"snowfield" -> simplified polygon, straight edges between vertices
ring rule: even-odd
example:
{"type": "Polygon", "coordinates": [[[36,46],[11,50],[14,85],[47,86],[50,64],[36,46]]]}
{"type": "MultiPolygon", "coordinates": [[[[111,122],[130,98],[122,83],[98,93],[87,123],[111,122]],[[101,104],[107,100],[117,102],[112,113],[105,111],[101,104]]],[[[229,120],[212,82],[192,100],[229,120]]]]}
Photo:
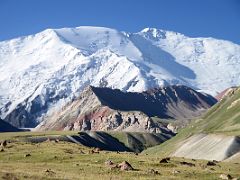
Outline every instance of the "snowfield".
{"type": "Polygon", "coordinates": [[[227,41],[210,38],[191,38],[179,33],[151,28],[146,28],[140,32],[136,33],[132,33],[120,32],[116,30],[102,27],[75,27],[77,28],[48,29],[37,34],[1,42],[0,43],[0,114],[2,119],[4,119],[17,109],[24,109],[24,113],[22,118],[33,118],[36,123],[42,121],[43,117],[60,108],[66,103],[77,97],[86,85],[115,88],[125,91],[135,91],[139,92],[153,87],[157,87],[170,84],[182,84],[207,93],[214,95],[229,87],[240,84],[240,46],[231,42],[227,41]]]}

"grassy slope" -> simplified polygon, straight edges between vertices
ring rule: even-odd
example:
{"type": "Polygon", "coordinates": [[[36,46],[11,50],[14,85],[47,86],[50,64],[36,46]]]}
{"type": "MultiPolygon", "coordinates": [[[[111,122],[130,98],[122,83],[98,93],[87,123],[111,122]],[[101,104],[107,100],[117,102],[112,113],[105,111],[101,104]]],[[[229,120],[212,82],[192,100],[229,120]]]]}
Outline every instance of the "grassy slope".
{"type": "Polygon", "coordinates": [[[98,154],[89,154],[89,148],[68,142],[44,142],[36,144],[32,143],[15,142],[7,144],[9,145],[4,150],[4,152],[0,152],[0,179],[14,179],[15,177],[18,179],[97,179],[95,178],[102,179],[218,179],[219,174],[226,173],[226,171],[234,177],[240,177],[239,167],[240,169],[240,164],[225,163],[221,163],[212,170],[208,167],[203,167],[206,165],[206,161],[201,161],[183,160],[185,161],[189,161],[196,164],[196,167],[187,167],[178,163],[184,159],[178,158],[171,159],[170,164],[160,164],[159,161],[161,157],[157,157],[149,155],[141,154],[137,156],[133,153],[121,153],[102,151],[98,154]],[[110,159],[114,162],[119,163],[126,160],[137,170],[125,172],[117,170],[110,170],[104,163],[105,161],[110,159]],[[157,175],[149,172],[149,169],[157,170],[161,174],[157,175]],[[171,173],[174,170],[178,170],[181,172],[175,175],[171,173]],[[28,153],[32,155],[28,157],[24,157],[28,153]],[[51,172],[47,172],[48,169],[51,172]]]}
{"type": "Polygon", "coordinates": [[[200,133],[205,133],[209,134],[209,133],[229,135],[240,136],[240,102],[236,103],[235,106],[231,107],[232,103],[239,99],[240,99],[240,87],[234,93],[226,97],[221,101],[211,108],[202,118],[203,119],[198,119],[194,121],[187,127],[181,130],[176,136],[162,144],[154,147],[146,149],[145,153],[152,153],[157,155],[162,154],[169,155],[177,149],[184,141],[186,139],[192,135],[200,133]]]}
{"type": "MultiPolygon", "coordinates": [[[[143,132],[118,132],[114,131],[104,132],[99,131],[99,133],[101,137],[101,133],[110,135],[118,141],[131,150],[136,152],[140,152],[145,149],[149,147],[157,145],[165,141],[169,138],[163,134],[141,133],[143,132]]],[[[55,137],[60,138],[64,140],[66,135],[74,135],[78,136],[78,131],[47,131],[45,132],[17,132],[19,133],[12,132],[4,133],[0,133],[0,140],[9,140],[18,141],[31,142],[39,140],[43,137],[47,137],[51,138],[55,137]]],[[[101,140],[103,140],[105,136],[102,136],[101,140]]],[[[109,141],[110,140],[106,139],[106,144],[108,140],[109,141]]],[[[98,141],[97,138],[96,141],[98,141]]],[[[86,132],[81,132],[84,133],[86,132]]]]}
{"type": "Polygon", "coordinates": [[[160,144],[160,143],[165,141],[169,138],[167,138],[162,134],[145,133],[131,132],[108,132],[109,134],[117,139],[125,145],[125,146],[134,151],[136,150],[140,150],[141,151],[149,147],[160,144]]]}
{"type": "Polygon", "coordinates": [[[240,135],[240,101],[236,101],[240,99],[240,88],[238,88],[233,94],[226,97],[216,105],[204,116],[202,121],[199,124],[203,130],[204,132],[211,133],[219,133],[235,135],[240,135]]]}

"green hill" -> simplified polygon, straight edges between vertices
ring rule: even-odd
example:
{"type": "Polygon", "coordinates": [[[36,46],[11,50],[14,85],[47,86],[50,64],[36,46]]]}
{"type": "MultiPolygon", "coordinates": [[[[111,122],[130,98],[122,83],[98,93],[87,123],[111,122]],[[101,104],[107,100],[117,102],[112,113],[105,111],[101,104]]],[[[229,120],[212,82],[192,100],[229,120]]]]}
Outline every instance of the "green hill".
{"type": "Polygon", "coordinates": [[[226,96],[209,110],[202,118],[194,121],[187,127],[181,130],[176,136],[164,143],[160,145],[147,149],[142,153],[148,153],[169,155],[176,151],[179,147],[185,143],[187,138],[191,137],[198,134],[213,134],[223,136],[231,136],[236,137],[240,136],[240,88],[233,88],[226,96]]]}
{"type": "Polygon", "coordinates": [[[240,88],[236,88],[238,89],[234,89],[227,94],[223,99],[209,110],[205,115],[202,120],[199,121],[197,125],[199,126],[197,131],[202,131],[208,133],[218,133],[236,135],[240,135],[240,88]]]}

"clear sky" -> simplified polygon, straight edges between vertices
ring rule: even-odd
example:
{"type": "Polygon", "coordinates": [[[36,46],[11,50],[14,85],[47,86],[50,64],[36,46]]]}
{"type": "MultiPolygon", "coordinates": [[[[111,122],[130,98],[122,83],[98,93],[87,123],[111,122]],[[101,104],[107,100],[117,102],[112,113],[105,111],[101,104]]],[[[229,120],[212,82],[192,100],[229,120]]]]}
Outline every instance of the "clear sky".
{"type": "Polygon", "coordinates": [[[20,36],[32,34],[39,32],[47,28],[73,27],[85,25],[92,26],[101,26],[114,28],[122,31],[133,32],[137,32],[146,27],[155,27],[161,29],[179,32],[191,37],[210,37],[229,40],[234,42],[240,44],[240,0],[0,0],[0,41],[20,36]]]}

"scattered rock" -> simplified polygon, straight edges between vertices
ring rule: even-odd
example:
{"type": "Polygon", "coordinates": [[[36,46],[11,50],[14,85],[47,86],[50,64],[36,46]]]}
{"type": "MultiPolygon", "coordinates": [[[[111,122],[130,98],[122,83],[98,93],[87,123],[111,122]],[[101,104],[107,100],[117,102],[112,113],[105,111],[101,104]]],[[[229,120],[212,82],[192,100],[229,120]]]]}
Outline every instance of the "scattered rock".
{"type": "Polygon", "coordinates": [[[177,133],[177,132],[179,128],[178,126],[174,125],[171,123],[170,122],[167,126],[167,129],[171,130],[172,132],[177,133]]]}
{"type": "Polygon", "coordinates": [[[183,161],[179,163],[182,165],[185,165],[191,167],[195,167],[195,164],[188,162],[183,161]]]}
{"type": "Polygon", "coordinates": [[[118,169],[119,168],[117,164],[112,164],[114,165],[109,166],[110,170],[118,169]]]}
{"type": "Polygon", "coordinates": [[[156,174],[161,174],[159,172],[153,169],[150,169],[149,168],[148,173],[158,175],[156,174]]]}
{"type": "Polygon", "coordinates": [[[109,166],[114,164],[111,160],[107,160],[105,163],[105,165],[108,165],[109,166]]]}
{"type": "Polygon", "coordinates": [[[46,172],[46,173],[50,175],[57,174],[55,172],[50,169],[48,169],[44,171],[46,172]]]}
{"type": "Polygon", "coordinates": [[[226,180],[233,179],[231,175],[227,174],[222,174],[218,177],[221,179],[226,180]]]}
{"type": "Polygon", "coordinates": [[[160,160],[160,163],[168,163],[169,160],[170,162],[170,158],[168,157],[166,158],[164,158],[160,160]]]}
{"type": "Polygon", "coordinates": [[[95,153],[99,153],[101,150],[101,149],[97,147],[97,148],[94,149],[95,153]]]}
{"type": "Polygon", "coordinates": [[[16,178],[14,174],[10,173],[5,173],[1,178],[0,176],[1,179],[8,180],[18,180],[17,176],[16,178]]]}
{"type": "Polygon", "coordinates": [[[200,164],[200,166],[202,169],[206,169],[208,167],[204,164],[200,164]]]}
{"type": "Polygon", "coordinates": [[[123,163],[117,164],[116,164],[110,160],[107,160],[105,163],[106,166],[109,167],[112,171],[112,169],[116,169],[116,168],[118,169],[121,168],[119,169],[123,171],[134,170],[132,166],[126,161],[121,162],[123,163]]]}
{"type": "Polygon", "coordinates": [[[179,171],[174,169],[172,172],[172,174],[179,174],[181,172],[179,171]]]}
{"type": "Polygon", "coordinates": [[[134,170],[132,166],[126,161],[121,162],[123,163],[118,164],[118,168],[119,167],[121,168],[119,169],[123,171],[134,170]]]}
{"type": "Polygon", "coordinates": [[[44,171],[46,172],[50,172],[52,170],[48,169],[46,170],[44,171]]]}
{"type": "Polygon", "coordinates": [[[216,163],[212,161],[208,161],[207,164],[207,166],[216,166],[216,163]]]}
{"type": "Polygon", "coordinates": [[[93,154],[95,152],[93,150],[89,150],[88,153],[89,154],[93,154]]]}
{"type": "Polygon", "coordinates": [[[7,145],[7,141],[5,140],[4,139],[1,143],[2,148],[3,147],[6,147],[7,145]]]}
{"type": "Polygon", "coordinates": [[[24,157],[30,157],[32,155],[28,153],[27,155],[26,153],[24,157]]]}
{"type": "Polygon", "coordinates": [[[81,150],[80,149],[80,154],[85,154],[85,152],[81,150]]]}
{"type": "Polygon", "coordinates": [[[99,154],[99,151],[95,151],[94,149],[90,150],[89,149],[89,154],[94,154],[95,153],[99,154]]]}
{"type": "Polygon", "coordinates": [[[56,139],[48,137],[46,141],[44,142],[51,142],[58,143],[60,140],[58,138],[56,139]]]}
{"type": "Polygon", "coordinates": [[[69,154],[73,154],[74,153],[73,150],[69,149],[64,149],[64,152],[69,154]]]}
{"type": "Polygon", "coordinates": [[[105,163],[106,167],[107,166],[112,170],[118,168],[119,168],[117,164],[113,163],[111,160],[107,160],[105,163]]]}

